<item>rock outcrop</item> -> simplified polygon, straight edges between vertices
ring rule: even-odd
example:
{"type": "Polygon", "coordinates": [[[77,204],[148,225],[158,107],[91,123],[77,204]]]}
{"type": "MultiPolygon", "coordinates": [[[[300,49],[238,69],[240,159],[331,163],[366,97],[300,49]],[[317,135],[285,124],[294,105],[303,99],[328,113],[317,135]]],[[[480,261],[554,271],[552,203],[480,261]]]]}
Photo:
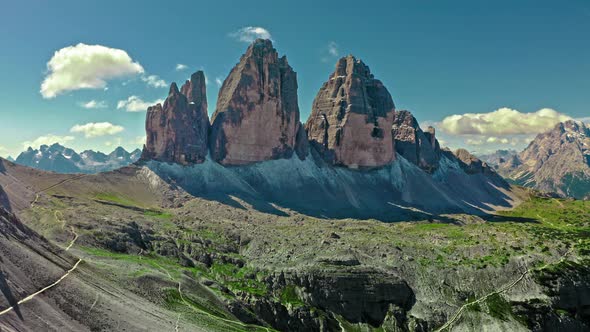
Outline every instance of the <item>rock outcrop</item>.
{"type": "Polygon", "coordinates": [[[220,89],[216,110],[211,120],[210,151],[213,159],[225,165],[239,165],[290,157],[295,149],[297,133],[300,127],[296,74],[288,63],[286,57],[279,57],[270,40],[257,39],[249,47],[238,63],[231,71],[220,89]]]}
{"type": "Polygon", "coordinates": [[[438,166],[441,155],[440,146],[435,135],[435,129],[429,126],[427,132],[422,131],[415,117],[409,111],[404,110],[400,111],[396,111],[394,116],[393,125],[391,130],[396,152],[409,161],[431,174],[438,166]]]}
{"type": "Polygon", "coordinates": [[[168,96],[163,105],[159,104],[148,108],[146,123],[146,144],[143,151],[142,160],[156,160],[166,162],[173,162],[186,165],[203,162],[207,154],[209,121],[207,111],[207,104],[205,78],[202,70],[192,74],[190,79],[185,82],[180,91],[175,82],[171,85],[168,96]]]}
{"type": "Polygon", "coordinates": [[[323,85],[314,100],[311,114],[306,124],[306,129],[310,143],[319,151],[327,161],[335,165],[340,165],[352,168],[363,167],[378,167],[386,165],[392,162],[395,156],[391,136],[391,128],[393,121],[395,105],[390,94],[381,81],[374,78],[369,69],[364,63],[350,55],[341,59],[337,62],[335,71],[323,85]]]}
{"type": "Polygon", "coordinates": [[[443,151],[446,153],[452,158],[454,156],[457,160],[461,168],[468,174],[476,174],[481,173],[490,176],[496,176],[496,174],[492,167],[464,149],[457,149],[451,156],[450,151],[443,151]]]}

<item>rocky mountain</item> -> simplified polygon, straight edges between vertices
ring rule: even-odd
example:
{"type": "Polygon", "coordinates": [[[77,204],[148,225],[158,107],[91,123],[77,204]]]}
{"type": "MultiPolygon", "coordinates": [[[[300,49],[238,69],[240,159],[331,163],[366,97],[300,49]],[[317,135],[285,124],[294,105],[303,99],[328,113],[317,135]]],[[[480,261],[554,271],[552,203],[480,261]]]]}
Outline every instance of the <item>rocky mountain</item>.
{"type": "MultiPolygon", "coordinates": [[[[577,201],[544,198],[505,182],[488,164],[463,149],[452,151],[440,147],[434,127],[423,130],[410,112],[396,110],[388,91],[363,62],[351,56],[338,60],[335,71],[320,90],[305,128],[299,121],[296,75],[284,57],[279,58],[270,41],[256,40],[224,82],[212,124],[207,120],[204,75],[196,72],[180,89],[173,83],[164,104],[149,108],[146,121],[147,141],[140,161],[110,172],[76,175],[47,172],[0,160],[0,330],[113,331],[377,331],[414,332],[437,331],[588,331],[590,324],[590,245],[588,238],[590,207],[577,201]]],[[[121,148],[108,155],[87,150],[79,155],[59,145],[31,151],[30,161],[51,165],[56,161],[71,160],[73,165],[125,160],[128,154],[121,148]]],[[[564,140],[580,134],[581,130],[565,127],[564,140]]]]}
{"type": "Polygon", "coordinates": [[[484,161],[490,165],[494,166],[496,169],[501,164],[509,162],[515,158],[518,154],[518,151],[510,149],[505,150],[501,149],[492,153],[486,154],[482,154],[478,156],[482,161],[484,161]]]}
{"type": "Polygon", "coordinates": [[[56,143],[50,146],[44,144],[38,149],[29,148],[18,156],[15,163],[43,170],[61,173],[94,173],[107,171],[126,166],[138,160],[141,154],[141,150],[137,149],[130,153],[121,147],[117,147],[114,151],[107,155],[101,152],[97,152],[90,150],[86,150],[79,154],[71,149],[56,143]]]}
{"type": "Polygon", "coordinates": [[[414,116],[408,111],[396,111],[394,115],[394,122],[392,128],[392,136],[394,140],[395,150],[406,159],[427,172],[432,173],[438,166],[441,156],[441,148],[435,136],[435,128],[429,127],[427,132],[423,132],[414,116]]]}
{"type": "Polygon", "coordinates": [[[213,159],[225,165],[237,165],[281,158],[289,158],[296,149],[296,140],[300,125],[297,95],[297,76],[289,64],[286,57],[279,57],[270,40],[258,39],[252,43],[225,80],[219,92],[216,110],[211,119],[210,149],[213,159]]]}
{"type": "Polygon", "coordinates": [[[538,135],[522,152],[513,155],[509,153],[507,157],[499,159],[497,169],[500,174],[520,185],[531,187],[546,192],[553,192],[559,195],[581,199],[590,197],[590,127],[583,123],[571,120],[566,122],[557,124],[553,129],[538,135]]]}
{"type": "Polygon", "coordinates": [[[14,162],[15,160],[12,156],[8,156],[6,159],[9,161],[14,162]]]}
{"type": "Polygon", "coordinates": [[[337,61],[335,70],[321,88],[314,100],[311,113],[305,125],[310,143],[321,153],[326,160],[335,165],[343,165],[351,168],[366,167],[379,167],[391,163],[395,157],[391,135],[395,107],[391,96],[388,91],[379,80],[375,79],[368,66],[354,56],[350,55],[337,61]]]}
{"type": "Polygon", "coordinates": [[[176,83],[172,83],[167,97],[163,105],[158,104],[148,109],[146,123],[146,143],[143,153],[143,159],[149,159],[187,164],[203,162],[207,154],[209,121],[207,111],[207,104],[205,78],[202,70],[192,74],[179,91],[176,83]]]}
{"type": "Polygon", "coordinates": [[[270,40],[259,39],[252,43],[228,76],[220,90],[218,103],[209,128],[205,113],[195,116],[189,105],[205,106],[203,73],[197,72],[179,92],[174,82],[164,105],[156,105],[148,110],[146,125],[148,141],[144,149],[142,163],[159,177],[175,183],[192,195],[236,196],[249,201],[272,202],[313,214],[324,215],[384,218],[399,220],[408,216],[407,211],[394,205],[411,206],[430,213],[442,213],[446,211],[468,211],[475,214],[492,206],[511,206],[511,198],[502,192],[510,190],[509,185],[484,163],[464,150],[453,152],[441,149],[432,126],[425,133],[409,111],[396,111],[391,95],[381,81],[375,79],[368,66],[352,55],[338,59],[334,71],[320,89],[314,101],[311,114],[304,127],[299,121],[296,74],[287,62],[286,57],[279,58],[270,40]],[[196,90],[204,96],[191,104],[189,92],[196,90]],[[198,145],[198,158],[186,158],[186,152],[198,145]],[[205,135],[208,131],[210,157],[206,157],[205,135]]]}

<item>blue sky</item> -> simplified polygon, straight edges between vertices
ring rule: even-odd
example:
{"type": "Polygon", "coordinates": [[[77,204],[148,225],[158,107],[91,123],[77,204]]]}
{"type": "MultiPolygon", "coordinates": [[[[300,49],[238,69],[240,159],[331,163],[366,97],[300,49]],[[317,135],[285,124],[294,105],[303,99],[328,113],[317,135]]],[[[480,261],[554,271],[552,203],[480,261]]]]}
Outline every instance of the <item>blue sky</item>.
{"type": "Polygon", "coordinates": [[[119,144],[129,149],[140,147],[144,129],[145,111],[130,112],[124,107],[117,109],[118,102],[134,96],[148,103],[165,98],[171,81],[182,82],[195,70],[203,69],[208,79],[209,113],[214,111],[218,89],[217,80],[223,80],[248,45],[232,34],[245,27],[261,27],[270,34],[279,53],[287,55],[290,63],[298,74],[300,107],[303,120],[307,119],[315,93],[331,72],[338,57],[352,53],[369,65],[376,77],[382,80],[391,93],[398,109],[409,109],[423,124],[436,124],[443,141],[452,147],[464,146],[473,151],[485,151],[497,148],[522,148],[534,133],[568,117],[579,119],[589,117],[590,65],[590,2],[586,1],[343,1],[173,1],[23,1],[3,2],[0,24],[0,88],[3,105],[0,109],[0,156],[17,155],[27,144],[57,140],[78,150],[90,148],[108,152],[119,144]],[[124,51],[143,71],[106,79],[106,88],[72,89],[46,99],[40,92],[42,82],[51,74],[47,66],[56,51],[80,43],[124,51]],[[518,126],[507,130],[489,124],[499,117],[506,120],[504,125],[509,127],[520,119],[518,126]],[[105,131],[87,124],[105,122],[114,126],[105,131]],[[89,109],[80,106],[91,101],[102,107],[89,109]],[[187,65],[187,70],[176,70],[177,64],[187,65]],[[503,107],[512,111],[492,113],[503,107]],[[152,83],[163,87],[150,86],[147,78],[151,76],[152,83]],[[556,113],[538,110],[552,108],[556,113]]]}

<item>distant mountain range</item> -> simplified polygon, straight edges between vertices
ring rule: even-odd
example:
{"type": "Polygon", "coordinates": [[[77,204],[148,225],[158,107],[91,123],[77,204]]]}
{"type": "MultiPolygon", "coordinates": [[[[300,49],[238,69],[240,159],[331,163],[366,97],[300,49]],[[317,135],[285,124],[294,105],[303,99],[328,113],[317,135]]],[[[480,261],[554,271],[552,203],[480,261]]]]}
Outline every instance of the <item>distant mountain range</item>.
{"type": "Polygon", "coordinates": [[[498,173],[514,183],[547,192],[552,192],[562,196],[584,199],[590,199],[590,126],[573,120],[557,124],[553,129],[538,135],[521,153],[511,150],[499,150],[492,154],[480,156],[487,163],[494,166],[498,173]]]}
{"type": "Polygon", "coordinates": [[[30,147],[16,158],[15,163],[43,170],[61,173],[95,173],[113,170],[130,164],[138,160],[141,155],[141,150],[137,149],[131,152],[126,151],[123,147],[118,147],[108,155],[101,152],[97,152],[92,150],[86,150],[79,154],[74,150],[56,143],[50,146],[46,145],[41,145],[39,149],[34,149],[30,147]]]}

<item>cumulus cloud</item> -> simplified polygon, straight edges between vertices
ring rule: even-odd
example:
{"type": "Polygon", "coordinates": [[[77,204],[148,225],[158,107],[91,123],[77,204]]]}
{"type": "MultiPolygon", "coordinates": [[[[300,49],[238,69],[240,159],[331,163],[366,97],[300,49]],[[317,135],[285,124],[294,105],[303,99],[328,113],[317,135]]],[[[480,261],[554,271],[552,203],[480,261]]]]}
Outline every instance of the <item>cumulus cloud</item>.
{"type": "Polygon", "coordinates": [[[187,65],[183,64],[177,64],[175,68],[176,71],[182,71],[187,69],[188,67],[187,65]]]}
{"type": "Polygon", "coordinates": [[[221,87],[223,83],[223,78],[221,77],[216,77],[215,80],[216,85],[219,87],[221,87]]]}
{"type": "Polygon", "coordinates": [[[133,95],[124,100],[118,101],[117,105],[117,109],[124,109],[129,112],[135,112],[146,111],[148,107],[152,106],[159,103],[163,103],[163,100],[161,99],[150,102],[143,101],[140,97],[133,95]]]}
{"type": "Polygon", "coordinates": [[[445,118],[439,123],[439,128],[447,133],[457,135],[493,135],[497,136],[508,135],[533,134],[539,133],[548,130],[558,123],[571,119],[571,117],[560,113],[552,109],[546,108],[530,113],[523,113],[513,109],[507,108],[501,108],[495,111],[487,113],[469,113],[457,115],[452,115],[445,118]]]}
{"type": "Polygon", "coordinates": [[[91,100],[87,102],[83,102],[79,103],[79,107],[80,106],[87,109],[99,109],[108,107],[107,103],[104,101],[91,100]]]}
{"type": "Polygon", "coordinates": [[[40,136],[35,139],[31,141],[26,141],[22,143],[25,150],[29,147],[32,147],[36,148],[42,145],[51,145],[55,143],[64,144],[75,139],[73,136],[62,136],[51,134],[40,136]]]}
{"type": "Polygon", "coordinates": [[[140,74],[144,73],[144,69],[138,62],[134,62],[132,58],[124,50],[112,48],[100,45],[89,45],[80,43],[74,46],[69,46],[56,51],[47,64],[47,75],[42,83],[40,92],[44,98],[53,98],[62,93],[80,89],[102,89],[106,88],[107,80],[125,76],[140,74]]]}
{"type": "Polygon", "coordinates": [[[167,87],[167,83],[157,75],[149,75],[145,76],[142,76],[141,79],[144,82],[149,86],[157,88],[163,88],[167,87]]]}
{"type": "Polygon", "coordinates": [[[81,125],[77,124],[70,129],[70,132],[75,133],[83,133],[86,138],[91,138],[109,135],[113,135],[122,132],[124,129],[124,127],[107,122],[102,122],[98,123],[88,123],[81,125]]]}
{"type": "Polygon", "coordinates": [[[267,39],[271,39],[271,34],[267,29],[260,27],[247,26],[229,34],[229,36],[239,41],[244,42],[250,43],[258,38],[267,39]]]}

